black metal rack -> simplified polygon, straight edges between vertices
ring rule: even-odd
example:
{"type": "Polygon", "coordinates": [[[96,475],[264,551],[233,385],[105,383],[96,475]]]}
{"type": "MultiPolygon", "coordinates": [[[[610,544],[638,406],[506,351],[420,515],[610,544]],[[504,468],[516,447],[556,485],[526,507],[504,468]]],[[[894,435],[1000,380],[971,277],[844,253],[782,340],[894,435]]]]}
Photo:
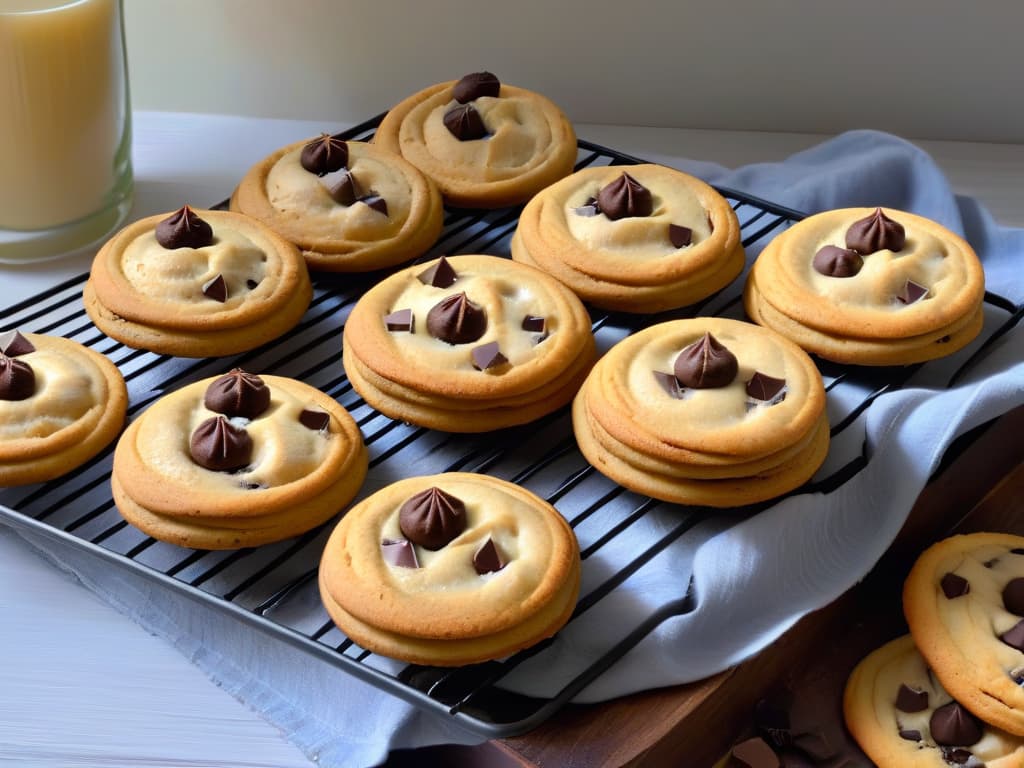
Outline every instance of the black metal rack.
{"type": "MultiPolygon", "coordinates": [[[[233,357],[191,360],[133,350],[99,333],[82,310],[81,289],[87,275],[80,276],[2,311],[0,331],[14,328],[72,338],[107,355],[119,366],[129,386],[131,418],[169,390],[238,366],[254,372],[292,376],[319,388],[339,400],[357,419],[370,452],[370,472],[360,499],[398,476],[455,470],[485,472],[519,483],[558,506],[578,534],[583,562],[583,590],[570,623],[601,605],[616,589],[693,531],[713,510],[671,505],[631,493],[593,471],[576,448],[567,408],[529,425],[484,435],[449,435],[395,421],[375,412],[352,390],[341,364],[341,332],[350,307],[380,276],[316,276],[314,301],[300,324],[280,340],[233,357]],[[631,531],[629,548],[617,547],[626,531],[631,531]]],[[[518,735],[546,720],[668,618],[691,611],[695,600],[683,584],[677,598],[659,605],[628,627],[612,645],[585,659],[552,697],[538,700],[501,689],[501,681],[523,665],[541,663],[555,640],[548,640],[504,660],[455,669],[422,667],[385,660],[357,646],[334,627],[316,598],[316,564],[333,522],[287,542],[230,552],[189,551],[149,538],[120,519],[108,490],[112,447],[65,478],[36,486],[0,490],[0,521],[54,538],[203,603],[421,707],[455,719],[465,727],[490,738],[518,735]]],[[[828,390],[845,396],[830,399],[833,448],[823,469],[799,493],[834,491],[871,461],[856,426],[878,396],[926,377],[930,386],[950,386],[1022,318],[1022,307],[988,293],[983,339],[948,363],[872,369],[820,364],[828,390]]],[[[458,253],[506,254],[520,209],[489,211],[448,210],[441,239],[422,260],[458,253]]],[[[606,348],[630,332],[670,318],[700,314],[741,317],[741,278],[717,295],[685,310],[644,317],[596,312],[591,315],[599,346],[606,348]]],[[[801,213],[731,190],[722,190],[739,217],[749,263],[771,237],[801,218],[801,213]]],[[[578,166],[632,164],[641,160],[580,140],[578,166]]],[[[368,140],[381,116],[347,131],[348,139],[368,140]]],[[[730,513],[737,522],[766,507],[767,503],[730,513]]]]}

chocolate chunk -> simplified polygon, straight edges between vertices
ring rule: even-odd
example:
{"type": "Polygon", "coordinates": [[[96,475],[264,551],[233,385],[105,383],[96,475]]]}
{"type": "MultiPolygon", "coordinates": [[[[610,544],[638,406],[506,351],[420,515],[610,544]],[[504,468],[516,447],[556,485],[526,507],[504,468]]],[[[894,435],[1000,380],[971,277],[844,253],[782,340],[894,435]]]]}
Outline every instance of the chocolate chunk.
{"type": "Polygon", "coordinates": [[[1000,636],[1000,640],[1006,644],[1020,651],[1024,651],[1024,619],[1009,630],[1000,636]]]}
{"type": "Polygon", "coordinates": [[[508,362],[507,358],[500,352],[498,342],[494,341],[477,347],[472,350],[472,362],[474,367],[481,371],[500,366],[508,362]]]}
{"type": "Polygon", "coordinates": [[[627,173],[623,172],[621,176],[600,189],[597,195],[597,202],[600,209],[609,219],[616,220],[627,217],[642,217],[649,216],[653,210],[653,201],[650,191],[627,173]]]}
{"type": "Polygon", "coordinates": [[[299,415],[299,422],[304,426],[313,431],[321,432],[327,429],[330,423],[330,414],[324,410],[303,409],[299,415]]]}
{"type": "Polygon", "coordinates": [[[781,402],[785,397],[784,389],[786,384],[786,380],[768,376],[759,372],[755,372],[753,376],[746,384],[746,392],[750,397],[760,401],[764,401],[781,402]],[[778,396],[782,393],[781,397],[778,396]]]}
{"type": "Polygon", "coordinates": [[[411,568],[415,569],[420,567],[416,555],[415,550],[411,542],[403,539],[397,540],[392,540],[386,539],[381,542],[381,553],[385,562],[396,567],[411,568]]]}
{"type": "Polygon", "coordinates": [[[379,195],[371,193],[371,194],[360,199],[360,201],[372,209],[383,214],[386,218],[388,215],[388,207],[385,199],[379,195]]]}
{"type": "Polygon", "coordinates": [[[928,289],[910,280],[907,280],[900,294],[896,297],[899,302],[906,305],[912,304],[927,297],[929,293],[928,289]]]}
{"type": "Polygon", "coordinates": [[[681,225],[669,224],[669,240],[675,248],[680,248],[691,245],[692,240],[692,229],[681,225]]]}
{"type": "Polygon", "coordinates": [[[931,716],[929,723],[932,739],[940,746],[962,747],[974,745],[983,737],[982,723],[957,702],[953,701],[936,709],[931,716]]]}
{"type": "Polygon", "coordinates": [[[955,573],[949,572],[944,575],[940,582],[941,589],[947,599],[954,599],[969,593],[970,586],[968,581],[955,573]]]}
{"type": "Polygon", "coordinates": [[[412,309],[403,309],[392,312],[384,317],[384,322],[387,330],[393,332],[405,332],[414,333],[414,328],[415,320],[412,309]]]}
{"type": "Polygon", "coordinates": [[[580,216],[589,217],[595,216],[601,212],[596,199],[590,196],[583,205],[572,209],[575,214],[580,216]]]}
{"type": "Polygon", "coordinates": [[[36,349],[32,343],[17,330],[12,330],[0,334],[0,353],[9,357],[16,357],[36,351],[36,349]]]}
{"type": "Polygon", "coordinates": [[[258,287],[259,281],[252,279],[248,279],[246,282],[246,286],[251,290],[253,290],[258,287]]]}
{"type": "Polygon", "coordinates": [[[445,257],[442,256],[437,263],[418,275],[418,279],[423,283],[434,287],[445,288],[449,287],[457,281],[458,276],[445,257]]]}
{"type": "Polygon", "coordinates": [[[504,568],[506,564],[501,557],[492,539],[488,537],[481,547],[477,550],[473,557],[473,564],[476,571],[479,575],[483,575],[499,571],[504,568]]]}
{"type": "Polygon", "coordinates": [[[348,206],[354,204],[360,197],[359,188],[354,175],[349,171],[347,171],[340,176],[335,184],[329,188],[329,194],[339,205],[348,206]]]}
{"type": "Polygon", "coordinates": [[[948,763],[958,765],[966,765],[973,756],[969,750],[948,747],[941,750],[943,759],[948,763]]]}
{"type": "Polygon", "coordinates": [[[158,243],[166,249],[175,249],[184,247],[195,248],[201,248],[210,245],[213,241],[213,234],[211,225],[199,217],[189,206],[186,205],[158,223],[155,230],[155,235],[158,243]]]}
{"type": "Polygon", "coordinates": [[[10,357],[5,354],[0,354],[0,400],[7,401],[21,401],[29,398],[36,392],[36,381],[34,371],[27,362],[10,357]]]}
{"type": "Polygon", "coordinates": [[[242,417],[248,419],[254,419],[266,411],[270,404],[271,394],[269,389],[260,377],[246,372],[238,367],[217,379],[208,386],[204,398],[204,406],[212,411],[231,417],[242,417]]]}
{"type": "Polygon", "coordinates": [[[684,399],[685,395],[685,390],[674,375],[659,371],[652,371],[655,378],[658,383],[669,396],[675,399],[684,399]]]}
{"type": "Polygon", "coordinates": [[[779,768],[780,764],[779,758],[767,743],[759,737],[753,737],[734,746],[731,752],[731,757],[741,765],[747,768],[779,768]]]}
{"type": "Polygon", "coordinates": [[[536,332],[543,333],[546,329],[546,319],[540,316],[526,315],[523,320],[521,326],[522,330],[529,332],[536,332]]]}
{"type": "Polygon", "coordinates": [[[475,140],[484,138],[487,134],[487,130],[479,113],[471,104],[450,108],[443,116],[443,122],[451,134],[461,141],[475,140]]]}
{"type": "Polygon", "coordinates": [[[498,97],[500,90],[500,81],[494,74],[485,71],[464,75],[453,87],[452,96],[461,105],[481,97],[498,97]]]}
{"type": "Polygon", "coordinates": [[[449,344],[461,344],[476,341],[485,333],[487,326],[487,315],[483,308],[469,300],[464,291],[444,298],[429,311],[427,318],[427,330],[430,335],[449,344]]]}
{"type": "Polygon", "coordinates": [[[898,734],[902,739],[910,741],[919,742],[922,740],[921,732],[917,730],[907,730],[901,729],[898,734]]]}
{"type": "Polygon", "coordinates": [[[348,165],[349,155],[347,144],[339,135],[332,136],[326,133],[322,133],[319,138],[313,140],[306,144],[300,153],[300,163],[304,169],[319,176],[342,169],[348,165]]]}
{"type": "Polygon", "coordinates": [[[222,275],[218,274],[202,285],[202,293],[209,298],[222,303],[226,301],[227,295],[227,287],[222,275]]]}
{"type": "Polygon", "coordinates": [[[826,276],[841,278],[852,277],[860,271],[863,265],[863,259],[859,253],[850,249],[845,249],[830,245],[826,245],[819,249],[812,261],[813,268],[819,273],[826,276]]]}
{"type": "Polygon", "coordinates": [[[1010,553],[1013,554],[1020,555],[1024,555],[1024,548],[1015,548],[1010,550],[1010,553]]]}
{"type": "Polygon", "coordinates": [[[709,333],[705,333],[701,339],[683,349],[674,362],[674,370],[675,376],[683,386],[694,388],[717,388],[726,386],[734,380],[738,371],[738,364],[734,355],[722,345],[709,333]]]}
{"type": "Polygon", "coordinates": [[[896,252],[901,250],[905,244],[905,231],[902,225],[886,216],[879,207],[875,212],[863,219],[854,222],[846,232],[846,247],[866,255],[885,249],[896,252]]]}
{"type": "Polygon", "coordinates": [[[216,471],[234,471],[245,467],[250,463],[253,447],[252,440],[245,429],[232,425],[225,416],[221,415],[206,420],[200,424],[192,434],[190,442],[190,451],[193,461],[203,467],[216,471]]]}
{"type": "Polygon", "coordinates": [[[463,532],[467,524],[465,506],[461,500],[437,487],[432,487],[416,494],[403,503],[399,512],[399,526],[403,534],[412,542],[432,551],[441,549],[463,532]]]}
{"type": "Polygon", "coordinates": [[[1004,588],[1002,594],[1003,604],[1007,611],[1019,616],[1024,616],[1024,578],[1013,578],[1004,588]]]}
{"type": "Polygon", "coordinates": [[[896,709],[902,712],[909,713],[916,713],[927,709],[929,696],[927,691],[912,688],[905,684],[901,684],[897,694],[895,705],[896,709]]]}

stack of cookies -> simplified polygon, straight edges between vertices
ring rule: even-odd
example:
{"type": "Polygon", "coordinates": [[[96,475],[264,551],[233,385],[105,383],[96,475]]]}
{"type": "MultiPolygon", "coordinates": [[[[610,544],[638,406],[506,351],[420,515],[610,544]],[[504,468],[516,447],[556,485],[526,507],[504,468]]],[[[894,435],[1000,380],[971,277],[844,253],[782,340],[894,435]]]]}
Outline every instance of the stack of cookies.
{"type": "Polygon", "coordinates": [[[953,537],[931,547],[916,562],[903,588],[904,611],[911,633],[874,651],[857,666],[847,684],[843,707],[847,726],[865,753],[881,768],[964,766],[998,768],[1024,767],[1024,537],[995,533],[980,533],[953,537]]]}

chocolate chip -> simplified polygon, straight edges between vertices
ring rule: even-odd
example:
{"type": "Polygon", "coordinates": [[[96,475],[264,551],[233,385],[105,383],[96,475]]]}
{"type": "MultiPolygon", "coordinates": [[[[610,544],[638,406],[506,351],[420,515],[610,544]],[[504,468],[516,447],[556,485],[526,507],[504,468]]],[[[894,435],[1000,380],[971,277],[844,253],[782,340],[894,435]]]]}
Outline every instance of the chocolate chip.
{"type": "Polygon", "coordinates": [[[397,540],[384,539],[381,543],[381,553],[385,562],[394,566],[399,567],[416,569],[420,567],[416,555],[415,550],[411,542],[403,539],[397,540]]]}
{"type": "Polygon", "coordinates": [[[1024,555],[1024,548],[1015,548],[1010,550],[1010,553],[1013,554],[1020,555],[1024,555]]]}
{"type": "Polygon", "coordinates": [[[949,763],[957,765],[966,765],[972,756],[972,753],[968,750],[956,748],[947,748],[941,750],[943,759],[949,763]]]}
{"type": "Polygon", "coordinates": [[[443,119],[444,124],[451,134],[461,141],[481,139],[487,135],[487,130],[479,113],[470,103],[451,108],[444,114],[443,119]]]}
{"type": "Polygon", "coordinates": [[[521,326],[522,330],[529,332],[534,332],[543,333],[546,329],[546,319],[540,316],[526,315],[522,322],[521,326]]]}
{"type": "Polygon", "coordinates": [[[619,177],[602,188],[597,195],[597,202],[600,209],[609,219],[616,220],[627,217],[642,217],[649,216],[653,210],[653,201],[650,191],[627,173],[623,172],[619,177]]]}
{"type": "Polygon", "coordinates": [[[734,746],[731,752],[731,757],[747,768],[779,768],[780,764],[779,758],[767,743],[759,737],[753,737],[734,746]]]}
{"type": "Polygon", "coordinates": [[[434,287],[445,288],[449,287],[455,283],[458,278],[457,274],[443,255],[437,263],[418,275],[418,279],[423,283],[434,287]]]}
{"type": "Polygon", "coordinates": [[[910,741],[919,742],[922,740],[921,732],[917,730],[905,730],[901,729],[898,734],[902,739],[910,741]]]}
{"type": "Polygon", "coordinates": [[[927,709],[929,696],[928,692],[923,690],[912,688],[905,684],[901,684],[897,694],[895,705],[896,709],[902,712],[909,713],[916,713],[927,709]]]}
{"type": "Polygon", "coordinates": [[[36,392],[36,381],[34,371],[27,362],[0,353],[0,400],[7,401],[21,401],[29,398],[36,392]]]}
{"type": "Polygon", "coordinates": [[[830,245],[825,245],[815,255],[812,261],[813,268],[819,273],[826,276],[841,278],[852,277],[860,271],[863,265],[863,259],[860,254],[853,250],[845,249],[830,245]]]}
{"type": "Polygon", "coordinates": [[[333,200],[339,204],[345,206],[353,205],[360,197],[359,188],[353,174],[349,171],[345,171],[338,179],[336,183],[331,186],[328,191],[333,200]]]}
{"type": "Polygon", "coordinates": [[[246,481],[239,484],[244,490],[257,490],[265,487],[259,483],[246,481]]]}
{"type": "Polygon", "coordinates": [[[932,738],[939,746],[965,747],[977,743],[983,736],[982,723],[957,702],[953,701],[936,709],[931,716],[929,723],[932,738]]]}
{"type": "Polygon", "coordinates": [[[683,386],[694,388],[718,388],[726,386],[734,380],[738,371],[738,364],[735,356],[709,333],[705,333],[701,339],[683,349],[674,362],[674,370],[675,376],[683,386]]]}
{"type": "Polygon", "coordinates": [[[590,196],[583,205],[572,209],[575,214],[580,216],[589,217],[595,216],[601,212],[596,199],[590,196]]]}
{"type": "Polygon", "coordinates": [[[875,212],[863,219],[854,222],[849,228],[846,234],[846,247],[865,255],[884,249],[896,252],[902,249],[905,244],[905,231],[902,225],[886,216],[879,207],[875,212]]]}
{"type": "Polygon", "coordinates": [[[399,526],[403,534],[412,542],[432,551],[440,549],[457,537],[466,527],[466,518],[465,505],[461,500],[437,487],[432,487],[416,494],[403,503],[399,511],[399,526]]]}
{"type": "Polygon", "coordinates": [[[786,384],[785,379],[774,378],[756,371],[753,376],[746,384],[746,392],[748,396],[760,401],[776,403],[782,401],[785,397],[784,389],[786,384]]]}
{"type": "Polygon", "coordinates": [[[494,341],[480,346],[473,349],[471,354],[474,367],[481,371],[500,366],[508,362],[507,358],[500,352],[498,342],[494,341]]]}
{"type": "Polygon", "coordinates": [[[999,558],[993,558],[984,562],[983,566],[990,569],[994,567],[999,562],[999,558]]]}
{"type": "Polygon", "coordinates": [[[681,225],[669,224],[669,240],[675,248],[680,248],[691,245],[692,240],[692,229],[681,225]]]}
{"type": "Polygon", "coordinates": [[[377,194],[371,194],[360,199],[360,201],[372,209],[388,217],[388,207],[384,198],[377,194]]]}
{"type": "Polygon", "coordinates": [[[12,330],[0,334],[0,353],[9,357],[16,357],[36,351],[36,349],[30,341],[17,330],[12,330]]]}
{"type": "Polygon", "coordinates": [[[1024,616],[1024,578],[1014,578],[1005,586],[1002,592],[1002,597],[1004,606],[1009,612],[1019,616],[1024,616]]]}
{"type": "Polygon", "coordinates": [[[241,417],[253,420],[266,411],[270,404],[271,394],[269,389],[260,377],[246,372],[238,367],[217,379],[209,385],[204,396],[204,404],[207,409],[231,417],[241,417]]]}
{"type": "Polygon", "coordinates": [[[685,390],[681,385],[674,375],[659,371],[652,371],[655,378],[658,383],[669,396],[675,399],[684,399],[685,395],[685,390]]]}
{"type": "Polygon", "coordinates": [[[481,97],[498,97],[500,90],[500,81],[493,73],[482,71],[465,75],[453,87],[452,96],[458,103],[463,104],[481,97]]]}
{"type": "Polygon", "coordinates": [[[388,331],[395,332],[405,332],[414,333],[415,318],[412,309],[402,309],[392,312],[384,317],[385,326],[388,331]]]}
{"type": "Polygon", "coordinates": [[[227,297],[227,287],[222,275],[218,274],[202,285],[202,293],[207,297],[221,303],[225,302],[227,297]]]}
{"type": "Polygon", "coordinates": [[[912,304],[927,297],[929,293],[928,289],[910,280],[907,280],[900,294],[896,297],[899,302],[906,305],[912,304]]]}
{"type": "Polygon", "coordinates": [[[469,300],[464,291],[444,298],[427,313],[427,330],[430,335],[449,344],[461,344],[476,341],[485,333],[487,326],[487,312],[480,306],[469,300]]]}
{"type": "Polygon", "coordinates": [[[492,539],[488,537],[481,547],[477,550],[473,557],[473,564],[476,571],[479,575],[483,575],[499,571],[504,568],[506,564],[502,559],[492,539]]]}
{"type": "Polygon", "coordinates": [[[954,599],[968,594],[970,590],[970,586],[968,581],[955,573],[949,572],[944,575],[940,582],[941,589],[947,599],[954,599]]]}
{"type": "Polygon", "coordinates": [[[313,431],[321,432],[327,429],[330,423],[330,415],[328,412],[321,410],[303,409],[299,415],[299,422],[304,426],[313,431]]]}
{"type": "Polygon", "coordinates": [[[322,133],[319,138],[312,140],[303,147],[300,156],[300,163],[304,169],[319,176],[339,170],[347,166],[349,157],[348,147],[340,135],[332,136],[326,133],[322,133]]]}
{"type": "Polygon", "coordinates": [[[199,217],[189,206],[187,204],[158,223],[155,229],[155,236],[158,243],[166,249],[175,249],[184,247],[195,248],[200,248],[208,246],[213,242],[213,234],[211,225],[199,217]]]}
{"type": "Polygon", "coordinates": [[[221,415],[203,421],[193,433],[190,440],[190,452],[193,460],[201,466],[216,471],[230,471],[240,469],[248,465],[251,458],[253,446],[251,438],[245,430],[230,423],[225,416],[221,415]]]}
{"type": "Polygon", "coordinates": [[[999,637],[1001,641],[1019,651],[1024,651],[1024,619],[999,637]]]}
{"type": "Polygon", "coordinates": [[[248,279],[246,282],[246,286],[251,290],[253,290],[258,287],[259,281],[252,279],[248,279]]]}

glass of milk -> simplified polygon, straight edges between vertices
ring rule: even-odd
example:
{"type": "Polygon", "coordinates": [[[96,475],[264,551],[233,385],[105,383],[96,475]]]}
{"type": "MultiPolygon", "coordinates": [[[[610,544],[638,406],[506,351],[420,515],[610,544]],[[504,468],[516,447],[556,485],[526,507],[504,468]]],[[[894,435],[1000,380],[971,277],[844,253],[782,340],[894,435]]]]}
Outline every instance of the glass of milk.
{"type": "Polygon", "coordinates": [[[103,240],[122,223],[131,205],[132,187],[130,109],[121,0],[0,0],[0,263],[18,263],[56,257],[82,250],[103,240]]]}

